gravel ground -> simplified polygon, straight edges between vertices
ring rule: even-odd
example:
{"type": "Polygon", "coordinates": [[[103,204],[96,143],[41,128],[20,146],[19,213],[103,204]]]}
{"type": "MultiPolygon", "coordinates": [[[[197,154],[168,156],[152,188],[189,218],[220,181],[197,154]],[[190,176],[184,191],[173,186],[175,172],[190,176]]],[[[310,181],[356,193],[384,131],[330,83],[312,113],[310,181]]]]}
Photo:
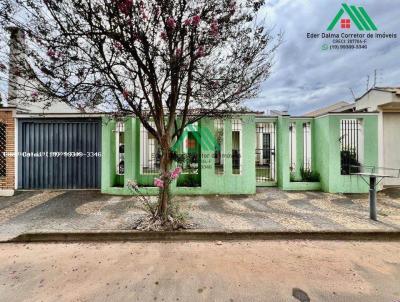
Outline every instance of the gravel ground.
{"type": "MultiPolygon", "coordinates": [[[[266,231],[285,230],[307,231],[328,230],[332,231],[353,230],[400,230],[400,189],[386,189],[378,194],[378,208],[379,222],[369,220],[368,194],[355,194],[349,195],[314,192],[288,192],[273,188],[265,188],[258,191],[256,195],[242,196],[204,196],[176,197],[176,201],[180,203],[183,211],[187,212],[191,223],[195,225],[195,229],[220,230],[251,230],[266,231]]],[[[145,213],[143,206],[135,197],[102,195],[99,191],[22,191],[11,197],[0,197],[0,239],[6,239],[28,231],[117,230],[124,230],[131,229],[136,219],[145,213]]]]}
{"type": "Polygon", "coordinates": [[[400,197],[396,189],[386,190],[380,193],[378,197],[378,208],[379,222],[369,220],[369,203],[367,194],[334,194],[318,192],[287,192],[275,188],[271,189],[260,189],[255,196],[235,197],[226,196],[212,197],[199,197],[194,200],[190,198],[183,199],[194,222],[201,228],[213,227],[226,230],[309,230],[313,231],[320,230],[332,230],[336,231],[345,230],[400,230],[400,197]]]}

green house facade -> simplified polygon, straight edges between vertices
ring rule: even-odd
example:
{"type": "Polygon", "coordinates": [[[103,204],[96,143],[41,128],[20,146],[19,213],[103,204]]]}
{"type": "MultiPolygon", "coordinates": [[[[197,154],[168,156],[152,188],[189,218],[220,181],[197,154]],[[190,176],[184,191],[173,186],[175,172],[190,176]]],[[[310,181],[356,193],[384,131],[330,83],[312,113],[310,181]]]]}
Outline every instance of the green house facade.
{"type": "MultiPolygon", "coordinates": [[[[180,195],[221,194],[255,194],[257,187],[278,187],[284,190],[318,190],[335,193],[357,193],[368,192],[368,186],[362,179],[354,174],[356,165],[378,165],[378,126],[376,113],[331,113],[316,117],[292,117],[288,115],[268,116],[253,113],[232,116],[228,118],[218,119],[203,118],[198,122],[187,127],[183,136],[173,147],[176,157],[175,166],[180,165],[184,171],[171,186],[172,193],[180,195]]],[[[138,183],[144,195],[158,195],[158,188],[153,185],[154,179],[159,176],[159,150],[156,141],[134,116],[117,121],[108,117],[102,117],[102,158],[101,191],[106,194],[129,195],[133,194],[128,187],[128,182],[133,180],[138,183]]]]}

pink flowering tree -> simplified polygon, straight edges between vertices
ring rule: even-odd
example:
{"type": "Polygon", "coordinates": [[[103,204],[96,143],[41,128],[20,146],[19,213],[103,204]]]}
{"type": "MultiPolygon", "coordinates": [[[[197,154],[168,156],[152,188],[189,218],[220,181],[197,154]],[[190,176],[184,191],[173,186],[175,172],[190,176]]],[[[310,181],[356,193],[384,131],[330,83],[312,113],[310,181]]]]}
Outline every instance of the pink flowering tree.
{"type": "MultiPolygon", "coordinates": [[[[2,29],[11,26],[19,27],[24,33],[27,46],[23,50],[28,54],[15,70],[9,73],[4,62],[0,62],[0,71],[5,76],[10,74],[30,79],[24,83],[27,101],[44,100],[49,103],[60,100],[80,109],[95,108],[122,115],[133,115],[139,118],[144,127],[157,139],[161,148],[160,178],[156,181],[161,190],[158,214],[165,217],[168,204],[169,179],[172,161],[171,146],[182,134],[187,125],[207,116],[214,116],[240,109],[243,101],[256,96],[262,83],[270,74],[273,54],[279,42],[265,27],[265,21],[259,13],[264,4],[264,0],[177,0],[173,1],[159,0],[70,0],[66,1],[52,0],[3,0],[0,5],[0,20],[2,29]]],[[[6,41],[6,32],[2,30],[3,35],[0,40],[6,41]]],[[[17,85],[13,80],[10,75],[10,84],[17,85]]]]}

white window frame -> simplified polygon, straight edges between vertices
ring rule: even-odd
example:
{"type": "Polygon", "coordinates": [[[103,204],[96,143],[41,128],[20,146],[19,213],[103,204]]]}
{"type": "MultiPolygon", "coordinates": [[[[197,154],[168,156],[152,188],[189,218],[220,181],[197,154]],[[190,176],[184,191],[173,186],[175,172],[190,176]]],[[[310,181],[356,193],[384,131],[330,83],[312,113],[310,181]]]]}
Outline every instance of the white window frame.
{"type": "Polygon", "coordinates": [[[307,122],[303,123],[303,169],[305,170],[312,171],[312,137],[311,126],[311,122],[307,122]]]}
{"type": "MultiPolygon", "coordinates": [[[[232,130],[231,137],[234,131],[238,131],[239,133],[239,156],[240,154],[239,163],[239,172],[238,174],[234,174],[233,171],[233,156],[232,159],[232,175],[237,176],[238,176],[242,175],[243,157],[243,153],[242,155],[243,149],[243,123],[242,119],[238,118],[232,120],[232,130]],[[234,125],[238,125],[238,129],[234,129],[234,125]]],[[[233,150],[233,139],[232,141],[232,152],[233,150]]]]}
{"type": "MultiPolygon", "coordinates": [[[[156,158],[152,159],[149,157],[154,156],[156,156],[157,148],[157,142],[155,138],[154,141],[154,145],[150,145],[149,142],[149,131],[144,127],[142,123],[140,125],[140,174],[145,175],[154,175],[159,173],[158,171],[156,172],[150,171],[152,172],[144,172],[144,163],[146,162],[148,163],[153,160],[156,161],[156,158]],[[153,146],[153,154],[151,154],[151,146],[153,146]]],[[[148,123],[153,127],[155,127],[155,125],[153,121],[149,121],[148,123]]]]}
{"type": "Polygon", "coordinates": [[[290,165],[289,167],[291,172],[293,172],[296,170],[297,158],[297,142],[296,133],[297,135],[296,128],[296,122],[291,122],[289,125],[289,147],[290,155],[289,153],[290,159],[290,165]]]}
{"type": "MultiPolygon", "coordinates": [[[[120,134],[125,132],[125,126],[123,121],[117,121],[116,124],[115,128],[116,142],[116,175],[124,175],[125,173],[125,165],[124,168],[124,173],[120,173],[119,164],[121,159],[120,148],[120,134]]],[[[125,151],[122,156],[125,164],[125,157],[124,159],[125,151]]],[[[124,138],[124,152],[125,150],[125,136],[124,138]]]]}
{"type": "MultiPolygon", "coordinates": [[[[224,152],[225,148],[225,121],[222,119],[215,119],[214,122],[214,133],[216,134],[217,131],[222,130],[222,140],[220,146],[221,159],[220,159],[222,166],[222,173],[217,173],[216,169],[215,171],[214,171],[216,175],[224,175],[225,173],[225,169],[226,169],[224,152]]],[[[215,164],[214,162],[214,166],[215,168],[215,164]]]]}

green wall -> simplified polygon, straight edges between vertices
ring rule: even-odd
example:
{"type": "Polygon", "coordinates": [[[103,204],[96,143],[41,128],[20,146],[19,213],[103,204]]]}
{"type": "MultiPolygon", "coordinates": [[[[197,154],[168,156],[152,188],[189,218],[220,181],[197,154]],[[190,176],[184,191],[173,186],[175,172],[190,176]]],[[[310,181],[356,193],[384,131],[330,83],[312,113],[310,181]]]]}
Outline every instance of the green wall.
{"type": "MultiPolygon", "coordinates": [[[[214,163],[214,150],[201,150],[201,187],[177,187],[176,181],[172,183],[171,188],[173,194],[182,194],[186,195],[203,194],[254,194],[256,190],[255,173],[255,119],[254,115],[242,115],[235,117],[242,119],[242,152],[241,163],[242,167],[240,176],[232,174],[232,158],[230,157],[232,148],[232,136],[231,132],[232,126],[231,119],[224,119],[224,145],[223,152],[225,155],[224,170],[224,174],[220,175],[215,174],[214,163]]],[[[118,177],[115,172],[116,163],[115,144],[115,122],[106,117],[103,118],[102,155],[102,193],[126,195],[133,193],[126,187],[128,180],[136,180],[140,185],[147,185],[140,190],[145,194],[154,195],[158,194],[158,188],[152,186],[153,180],[159,174],[149,175],[142,175],[140,172],[140,124],[138,119],[134,118],[129,118],[125,120],[125,174],[123,177],[124,186],[118,186],[118,177]]],[[[212,133],[214,133],[214,120],[204,118],[199,123],[199,127],[206,128],[212,133]]]]}
{"type": "MultiPolygon", "coordinates": [[[[329,192],[329,173],[330,165],[329,158],[331,139],[332,139],[329,133],[330,131],[329,117],[324,117],[318,118],[314,121],[313,133],[314,131],[314,139],[312,144],[315,152],[313,157],[316,168],[320,175],[321,189],[324,191],[329,192]]],[[[339,148],[337,151],[340,153],[339,148]]]]}
{"type": "Polygon", "coordinates": [[[340,170],[340,123],[342,119],[361,119],[364,135],[364,156],[363,165],[377,165],[378,161],[378,149],[377,145],[378,137],[378,132],[377,115],[373,114],[331,114],[320,117],[314,118],[300,118],[285,116],[278,117],[278,144],[277,148],[278,156],[278,186],[284,190],[320,190],[333,193],[364,193],[368,192],[368,185],[359,176],[341,175],[340,170]],[[296,123],[296,168],[294,172],[295,180],[301,180],[300,169],[303,164],[303,152],[304,148],[303,131],[303,123],[310,122],[311,126],[312,148],[311,152],[312,158],[312,170],[320,174],[320,182],[290,181],[290,174],[289,127],[290,123],[296,123]]]}
{"type": "Polygon", "coordinates": [[[340,168],[340,121],[343,119],[360,119],[362,122],[364,141],[363,147],[364,151],[364,157],[362,165],[378,165],[378,119],[376,114],[352,114],[351,116],[343,114],[335,114],[316,118],[315,121],[315,135],[314,148],[316,151],[315,158],[319,173],[321,174],[321,182],[322,190],[334,193],[363,193],[368,192],[368,185],[359,176],[349,175],[341,175],[340,168]]]}
{"type": "MultiPolygon", "coordinates": [[[[224,119],[224,141],[223,152],[225,156],[224,165],[224,174],[220,175],[215,173],[214,164],[214,150],[201,149],[201,187],[177,187],[176,182],[172,183],[171,189],[173,194],[191,195],[204,194],[254,194],[257,186],[277,186],[285,190],[322,190],[326,192],[344,192],[351,193],[368,192],[368,187],[361,178],[356,176],[340,175],[340,120],[345,119],[361,119],[364,133],[364,165],[377,165],[378,159],[377,137],[378,133],[377,114],[329,114],[321,117],[309,118],[284,116],[274,117],[257,117],[253,115],[242,115],[235,117],[242,119],[242,168],[240,176],[232,174],[232,120],[224,119]],[[256,122],[276,122],[276,144],[275,148],[276,168],[276,182],[262,183],[256,183],[255,157],[256,137],[256,122]],[[291,181],[290,174],[289,125],[292,121],[296,123],[296,169],[294,173],[296,181],[300,179],[300,169],[303,164],[303,123],[311,122],[312,152],[312,170],[320,173],[320,182],[291,181]]],[[[116,163],[115,121],[104,116],[103,120],[102,143],[102,193],[127,195],[132,193],[127,187],[128,180],[136,180],[141,185],[143,194],[158,195],[158,188],[153,187],[153,181],[158,174],[146,175],[140,174],[140,121],[135,118],[125,118],[125,176],[118,176],[115,171],[116,163]]],[[[199,122],[199,129],[207,129],[214,134],[214,120],[205,118],[199,122]]]]}
{"type": "MultiPolygon", "coordinates": [[[[294,174],[298,180],[300,177],[300,169],[303,164],[303,123],[307,122],[311,122],[311,136],[313,136],[313,121],[310,117],[306,119],[302,118],[292,118],[289,116],[280,116],[278,119],[278,153],[279,157],[278,166],[278,186],[284,190],[320,190],[321,188],[320,182],[291,181],[290,178],[290,159],[289,138],[290,140],[289,129],[290,123],[296,122],[296,168],[294,174]]],[[[314,152],[313,148],[311,152],[312,158],[312,169],[313,171],[315,166],[314,159],[314,152]]]]}

